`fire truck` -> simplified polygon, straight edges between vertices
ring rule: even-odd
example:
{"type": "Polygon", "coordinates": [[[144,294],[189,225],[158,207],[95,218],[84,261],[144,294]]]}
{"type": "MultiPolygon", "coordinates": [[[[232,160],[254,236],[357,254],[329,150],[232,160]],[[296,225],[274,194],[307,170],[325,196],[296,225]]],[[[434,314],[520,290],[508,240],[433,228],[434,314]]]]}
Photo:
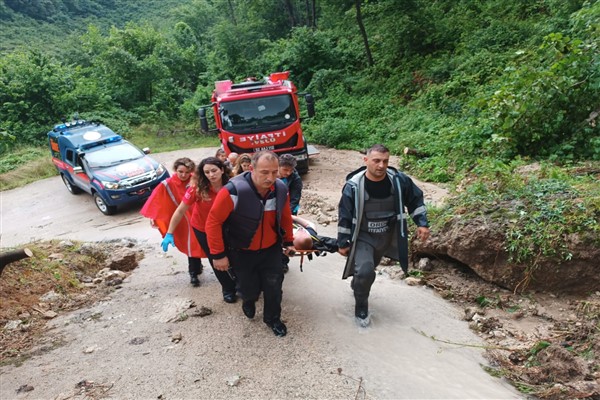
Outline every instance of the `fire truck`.
{"type": "Polygon", "coordinates": [[[297,171],[302,174],[307,173],[309,155],[315,155],[319,152],[307,143],[302,131],[298,96],[304,97],[309,118],[315,115],[314,98],[308,93],[299,94],[296,87],[289,79],[289,71],[273,73],[261,80],[250,78],[243,82],[234,83],[230,80],[216,81],[210,105],[202,107],[198,110],[202,132],[217,131],[222,147],[227,154],[234,152],[239,154],[270,150],[278,154],[290,153],[297,159],[297,171]],[[208,107],[213,109],[216,129],[210,130],[206,114],[208,107]]]}

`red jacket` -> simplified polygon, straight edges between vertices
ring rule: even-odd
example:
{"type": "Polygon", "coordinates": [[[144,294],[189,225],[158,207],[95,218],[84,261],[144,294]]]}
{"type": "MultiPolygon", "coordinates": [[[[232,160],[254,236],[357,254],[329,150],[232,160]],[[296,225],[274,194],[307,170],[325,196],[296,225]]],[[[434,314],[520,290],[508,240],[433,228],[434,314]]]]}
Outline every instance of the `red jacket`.
{"type": "MultiPolygon", "coordinates": [[[[228,184],[219,191],[209,212],[205,227],[211,254],[216,260],[225,257],[225,248],[223,234],[223,225],[227,220],[234,209],[234,203],[232,199],[230,190],[231,186],[228,184]]],[[[249,250],[256,250],[268,248],[276,244],[279,238],[277,227],[277,210],[273,209],[271,210],[265,210],[250,244],[246,249],[249,250]]],[[[281,219],[280,223],[283,231],[283,243],[291,245],[293,242],[293,226],[291,213],[289,203],[289,196],[287,196],[285,205],[281,211],[281,219]]],[[[260,202],[273,196],[275,188],[271,186],[271,190],[264,199],[261,199],[256,191],[252,192],[260,202]]],[[[237,200],[241,202],[242,198],[237,200]]]]}

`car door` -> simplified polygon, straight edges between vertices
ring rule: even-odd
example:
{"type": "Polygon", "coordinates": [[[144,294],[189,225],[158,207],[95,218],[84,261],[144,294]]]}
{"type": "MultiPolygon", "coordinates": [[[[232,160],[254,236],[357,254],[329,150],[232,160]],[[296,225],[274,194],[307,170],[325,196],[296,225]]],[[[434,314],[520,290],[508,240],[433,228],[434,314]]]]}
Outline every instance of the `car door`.
{"type": "Polygon", "coordinates": [[[65,159],[69,173],[70,174],[74,185],[91,194],[91,186],[90,179],[83,165],[83,161],[77,153],[72,149],[67,149],[65,156],[65,159]]]}

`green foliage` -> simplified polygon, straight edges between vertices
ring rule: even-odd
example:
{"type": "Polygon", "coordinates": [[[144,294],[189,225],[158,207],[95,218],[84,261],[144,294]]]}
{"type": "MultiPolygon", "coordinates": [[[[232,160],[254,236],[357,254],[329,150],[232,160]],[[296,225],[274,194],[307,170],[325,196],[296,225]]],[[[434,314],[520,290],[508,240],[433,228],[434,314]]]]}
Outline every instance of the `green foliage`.
{"type": "Polygon", "coordinates": [[[149,147],[153,153],[178,150],[185,148],[210,147],[214,147],[218,146],[218,139],[214,136],[207,136],[199,133],[199,126],[173,125],[149,125],[145,124],[133,128],[126,138],[141,148],[149,147]]]}
{"type": "Polygon", "coordinates": [[[483,295],[479,295],[475,300],[479,305],[479,306],[483,308],[488,307],[497,307],[498,305],[498,300],[496,299],[491,299],[483,295]]]}
{"type": "Polygon", "coordinates": [[[0,174],[15,170],[22,165],[35,161],[41,158],[48,158],[50,153],[48,147],[22,147],[24,148],[15,149],[9,154],[7,154],[0,159],[0,174]]]}
{"type": "Polygon", "coordinates": [[[507,138],[506,144],[512,149],[514,154],[549,157],[563,162],[579,158],[591,158],[600,152],[595,146],[588,146],[590,136],[597,137],[600,133],[600,129],[592,124],[587,119],[600,102],[600,58],[598,54],[598,41],[600,35],[591,35],[589,43],[555,33],[547,35],[542,46],[531,54],[527,52],[518,52],[515,66],[510,68],[502,84],[491,99],[489,105],[489,112],[493,115],[494,129],[499,135],[507,138]]]}
{"type": "Polygon", "coordinates": [[[527,361],[525,365],[528,367],[532,367],[540,364],[538,362],[536,357],[538,353],[551,345],[551,343],[550,342],[542,340],[535,343],[533,347],[529,350],[529,356],[527,361]]]}
{"type": "Polygon", "coordinates": [[[597,1],[569,0],[520,1],[384,0],[362,2],[362,15],[376,65],[366,66],[364,44],[357,26],[355,2],[344,0],[328,0],[317,3],[316,26],[312,24],[311,2],[263,0],[254,1],[162,0],[131,2],[124,0],[46,0],[39,2],[12,0],[0,5],[2,49],[12,49],[0,55],[0,151],[25,143],[42,144],[51,125],[76,113],[88,119],[99,119],[125,135],[130,133],[131,126],[191,126],[197,123],[197,108],[208,103],[215,80],[261,76],[277,70],[290,70],[299,90],[312,92],[317,100],[317,116],[303,125],[311,141],[335,147],[361,149],[380,141],[399,154],[405,146],[417,149],[426,156],[403,158],[400,167],[427,179],[443,182],[456,181],[481,160],[495,159],[508,166],[515,157],[551,160],[568,166],[584,159],[600,160],[599,104],[600,90],[599,31],[600,5],[597,1]]]}

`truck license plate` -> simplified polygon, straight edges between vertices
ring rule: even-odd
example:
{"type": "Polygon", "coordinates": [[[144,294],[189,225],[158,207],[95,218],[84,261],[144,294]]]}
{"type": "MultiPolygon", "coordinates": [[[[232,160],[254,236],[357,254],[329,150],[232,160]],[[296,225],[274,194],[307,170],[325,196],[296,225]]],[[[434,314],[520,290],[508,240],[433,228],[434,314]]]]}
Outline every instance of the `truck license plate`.
{"type": "Polygon", "coordinates": [[[264,147],[259,147],[255,149],[255,152],[263,151],[274,150],[275,148],[275,146],[268,146],[264,147]]]}

